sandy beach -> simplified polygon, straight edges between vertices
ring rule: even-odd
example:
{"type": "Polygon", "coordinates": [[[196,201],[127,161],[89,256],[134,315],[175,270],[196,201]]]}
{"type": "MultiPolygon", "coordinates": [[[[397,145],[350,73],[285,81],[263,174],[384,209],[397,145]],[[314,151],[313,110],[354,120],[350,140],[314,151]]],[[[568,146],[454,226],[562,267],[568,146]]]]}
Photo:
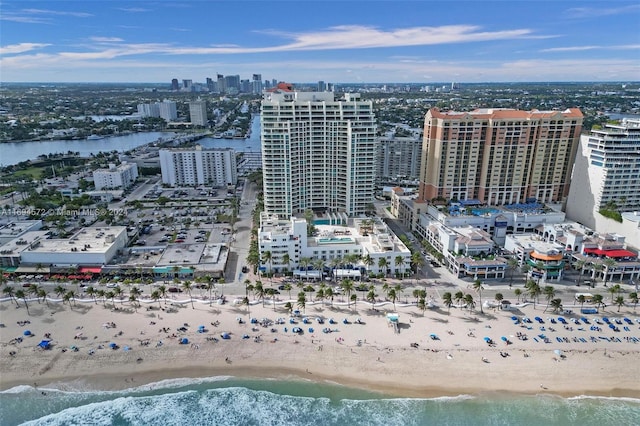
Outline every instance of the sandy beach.
{"type": "Polygon", "coordinates": [[[77,301],[73,307],[59,302],[30,302],[28,315],[24,305],[5,299],[0,304],[0,388],[4,390],[21,384],[76,389],[123,389],[172,378],[226,376],[272,378],[297,378],[338,383],[399,396],[423,397],[500,392],[532,394],[551,393],[565,396],[584,395],[640,398],[640,371],[635,364],[640,356],[640,325],[633,310],[588,315],[589,324],[571,322],[580,314],[562,314],[569,324],[553,323],[559,315],[544,311],[544,304],[520,306],[510,311],[485,308],[483,313],[456,308],[432,308],[423,312],[411,304],[395,303],[400,325],[396,333],[385,315],[395,309],[391,303],[371,304],[360,301],[348,308],[345,301],[308,303],[292,325],[283,299],[275,305],[254,300],[249,308],[236,303],[239,299],[228,295],[226,305],[194,299],[193,309],[187,295],[181,294],[176,299],[158,303],[143,300],[136,312],[129,302],[77,301]],[[617,333],[604,324],[595,324],[604,316],[615,318],[629,317],[634,324],[622,323],[617,333]],[[513,323],[512,316],[543,319],[544,323],[513,323]],[[42,349],[37,345],[44,339],[52,341],[50,349],[42,349]],[[303,334],[292,333],[292,327],[302,327],[303,334]],[[229,333],[230,339],[222,339],[222,333],[229,333]],[[487,336],[495,345],[486,343],[487,336]],[[337,324],[328,324],[332,317],[337,324]]]}

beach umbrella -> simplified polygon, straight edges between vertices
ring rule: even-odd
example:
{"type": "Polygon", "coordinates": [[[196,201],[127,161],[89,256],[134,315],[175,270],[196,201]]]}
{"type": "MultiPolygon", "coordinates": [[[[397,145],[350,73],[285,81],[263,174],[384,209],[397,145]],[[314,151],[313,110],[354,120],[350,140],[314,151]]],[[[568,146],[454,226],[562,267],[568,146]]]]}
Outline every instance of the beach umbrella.
{"type": "Polygon", "coordinates": [[[504,336],[503,337],[502,335],[501,340],[505,342],[509,340],[504,336]]]}
{"type": "Polygon", "coordinates": [[[180,342],[180,344],[188,344],[189,342],[190,341],[186,338],[182,338],[180,342]]]}
{"type": "Polygon", "coordinates": [[[313,333],[314,332],[314,328],[309,327],[311,328],[308,329],[309,333],[313,333]]]}
{"type": "Polygon", "coordinates": [[[30,330],[25,330],[23,333],[24,336],[31,336],[32,332],[31,334],[30,330]]]}
{"type": "Polygon", "coordinates": [[[128,346],[124,346],[123,349],[125,351],[129,351],[132,349],[128,346]]]}
{"type": "Polygon", "coordinates": [[[561,350],[557,349],[553,351],[555,352],[554,353],[559,356],[562,356],[563,354],[563,352],[561,350]]]}
{"type": "Polygon", "coordinates": [[[117,348],[117,344],[113,342],[112,341],[109,345],[110,348],[113,349],[117,348]]]}
{"type": "Polygon", "coordinates": [[[39,344],[38,346],[44,349],[49,349],[50,347],[50,341],[46,340],[42,340],[39,344]]]}
{"type": "Polygon", "coordinates": [[[488,342],[492,340],[490,338],[485,336],[484,339],[485,342],[488,342]]]}

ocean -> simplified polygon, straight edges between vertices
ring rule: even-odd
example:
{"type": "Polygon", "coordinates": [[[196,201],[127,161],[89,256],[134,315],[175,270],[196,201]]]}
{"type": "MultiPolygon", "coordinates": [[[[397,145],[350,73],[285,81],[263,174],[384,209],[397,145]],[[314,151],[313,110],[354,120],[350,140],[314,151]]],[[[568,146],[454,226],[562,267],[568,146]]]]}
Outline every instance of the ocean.
{"type": "Polygon", "coordinates": [[[638,425],[640,421],[640,400],[620,398],[590,397],[563,398],[550,395],[514,396],[498,394],[433,398],[397,398],[382,394],[349,388],[335,384],[293,380],[242,379],[230,377],[216,377],[199,379],[173,379],[120,391],[60,390],[20,386],[0,393],[0,424],[4,426],[23,424],[30,425],[255,425],[337,425],[440,425],[523,425],[532,426],[573,425],[615,426],[638,425]]]}

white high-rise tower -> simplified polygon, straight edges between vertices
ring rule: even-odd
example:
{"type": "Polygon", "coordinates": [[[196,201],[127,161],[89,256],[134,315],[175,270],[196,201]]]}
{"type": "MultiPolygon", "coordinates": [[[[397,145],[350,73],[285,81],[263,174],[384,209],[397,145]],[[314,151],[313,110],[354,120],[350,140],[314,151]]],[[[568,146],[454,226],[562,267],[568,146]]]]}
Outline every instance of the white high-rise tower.
{"type": "Polygon", "coordinates": [[[376,126],[372,102],[360,100],[360,94],[346,94],[338,100],[333,92],[296,92],[290,84],[281,83],[272,91],[264,91],[261,107],[261,133],[265,211],[287,217],[300,214],[310,209],[318,213],[331,213],[342,212],[352,216],[364,213],[373,199],[376,162],[376,126]]]}

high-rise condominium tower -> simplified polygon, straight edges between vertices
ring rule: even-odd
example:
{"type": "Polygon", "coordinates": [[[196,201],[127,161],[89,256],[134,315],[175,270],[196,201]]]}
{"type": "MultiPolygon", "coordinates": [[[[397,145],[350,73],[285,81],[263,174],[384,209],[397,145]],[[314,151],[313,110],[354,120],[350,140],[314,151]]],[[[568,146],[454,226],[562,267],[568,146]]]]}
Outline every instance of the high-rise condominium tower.
{"type": "Polygon", "coordinates": [[[208,122],[207,113],[207,105],[206,101],[197,100],[199,101],[195,101],[189,102],[189,107],[190,119],[191,123],[195,126],[207,126],[208,122]]]}
{"type": "Polygon", "coordinates": [[[265,211],[287,217],[300,214],[309,209],[319,212],[343,212],[352,216],[365,212],[374,195],[375,161],[375,139],[376,127],[372,103],[360,100],[359,94],[346,94],[338,100],[333,92],[296,92],[291,85],[280,83],[274,91],[265,91],[261,105],[261,133],[265,211]]]}
{"type": "Polygon", "coordinates": [[[598,210],[605,208],[625,212],[640,211],[640,119],[624,119],[618,124],[607,124],[602,128],[593,128],[589,135],[582,135],[576,160],[566,209],[568,217],[592,228],[598,228],[597,224],[598,210]]]}
{"type": "Polygon", "coordinates": [[[579,109],[572,108],[562,111],[524,111],[508,109],[480,109],[469,112],[442,112],[435,108],[428,111],[425,117],[420,179],[420,197],[426,200],[438,198],[449,200],[476,200],[491,205],[499,205],[517,203],[535,199],[539,202],[561,202],[568,194],[571,172],[582,126],[583,116],[579,109]]]}

